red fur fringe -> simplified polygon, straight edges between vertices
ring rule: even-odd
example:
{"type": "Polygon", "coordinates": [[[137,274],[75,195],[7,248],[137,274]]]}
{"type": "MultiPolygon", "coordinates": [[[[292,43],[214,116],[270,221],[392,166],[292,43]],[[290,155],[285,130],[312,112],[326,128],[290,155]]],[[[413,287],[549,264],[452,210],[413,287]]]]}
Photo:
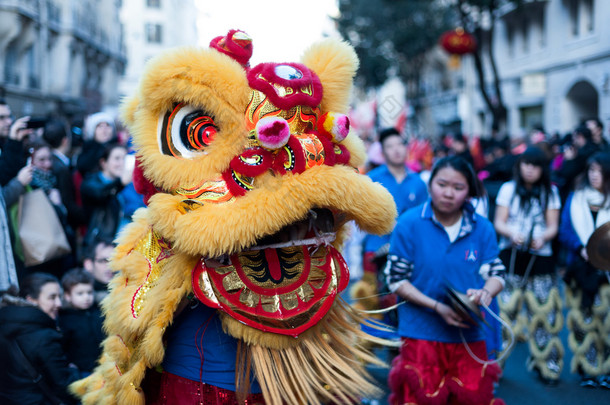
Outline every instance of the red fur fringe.
{"type": "Polygon", "coordinates": [[[323,145],[325,153],[325,158],[324,163],[329,166],[334,166],[336,162],[334,146],[334,143],[327,138],[326,136],[321,135],[316,137],[319,139],[319,140],[323,145]]]}
{"type": "Polygon", "coordinates": [[[231,161],[230,167],[237,172],[250,177],[255,177],[267,171],[272,165],[272,156],[270,152],[260,147],[247,149],[239,156],[234,157],[231,161]],[[244,158],[249,158],[257,155],[261,156],[261,162],[257,165],[251,165],[244,162],[240,159],[240,156],[244,158]]]}
{"type": "Polygon", "coordinates": [[[241,30],[230,30],[226,36],[218,36],[211,40],[210,47],[232,58],[242,65],[247,66],[253,51],[253,47],[251,43],[244,47],[233,41],[233,35],[241,30]],[[218,43],[223,39],[225,39],[224,48],[218,43]]]}
{"type": "Polygon", "coordinates": [[[229,168],[229,169],[222,173],[223,178],[226,183],[229,190],[234,196],[242,196],[246,194],[247,190],[242,187],[237,183],[233,177],[233,170],[229,168]]]}
{"type": "Polygon", "coordinates": [[[312,107],[316,107],[321,103],[323,91],[321,82],[317,75],[303,64],[293,63],[285,63],[281,64],[273,63],[263,63],[256,66],[249,71],[247,77],[251,88],[258,90],[264,93],[275,106],[285,110],[288,110],[297,105],[306,105],[312,107]],[[275,67],[279,65],[286,65],[291,66],[299,70],[304,76],[299,79],[285,79],[278,76],[275,72],[275,67]],[[274,85],[276,84],[297,90],[293,94],[282,97],[275,92],[274,85]],[[312,85],[312,96],[300,91],[300,88],[312,85]]]}
{"type": "Polygon", "coordinates": [[[144,202],[147,206],[150,198],[159,191],[144,175],[143,171],[139,157],[136,157],[136,161],[135,166],[133,172],[133,182],[135,190],[140,194],[144,196],[144,202]]]}
{"type": "Polygon", "coordinates": [[[335,158],[335,162],[338,164],[348,165],[350,160],[351,156],[349,151],[345,145],[338,145],[338,146],[342,152],[341,154],[337,154],[337,153],[334,154],[335,158]]]}

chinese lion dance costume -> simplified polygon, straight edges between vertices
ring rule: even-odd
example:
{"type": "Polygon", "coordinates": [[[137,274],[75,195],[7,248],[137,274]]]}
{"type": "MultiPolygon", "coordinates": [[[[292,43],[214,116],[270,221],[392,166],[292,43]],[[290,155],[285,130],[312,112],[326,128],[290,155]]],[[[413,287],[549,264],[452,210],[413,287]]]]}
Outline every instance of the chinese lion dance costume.
{"type": "MultiPolygon", "coordinates": [[[[358,63],[354,50],[344,42],[327,39],[308,48],[300,63],[264,63],[250,67],[251,39],[244,32],[235,30],[213,40],[209,49],[181,48],[166,53],[150,61],[137,94],[123,105],[123,117],[138,150],[134,184],[145,196],[147,207],[137,211],[131,224],[120,235],[111,266],[117,273],[111,282],[110,293],[103,303],[107,338],[103,344],[103,353],[93,374],[70,387],[86,403],[150,404],[146,381],[162,364],[172,345],[165,337],[181,308],[194,302],[214,310],[223,325],[216,333],[236,339],[235,374],[236,392],[247,391],[250,377],[260,385],[260,398],[267,404],[357,403],[361,397],[377,390],[362,363],[376,359],[361,346],[360,316],[337,296],[349,283],[348,267],[338,249],[347,236],[347,221],[354,220],[365,232],[386,233],[392,230],[396,213],[391,195],[382,187],[354,169],[363,163],[365,154],[362,142],[349,132],[348,100],[358,63]]],[[[201,347],[218,337],[199,334],[201,347]]],[[[209,360],[201,358],[203,370],[209,360]]]]}

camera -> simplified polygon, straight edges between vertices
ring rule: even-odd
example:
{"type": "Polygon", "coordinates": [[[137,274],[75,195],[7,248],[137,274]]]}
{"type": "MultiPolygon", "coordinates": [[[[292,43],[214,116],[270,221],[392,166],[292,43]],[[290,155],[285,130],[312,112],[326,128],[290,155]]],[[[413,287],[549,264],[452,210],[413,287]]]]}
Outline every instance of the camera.
{"type": "Polygon", "coordinates": [[[45,118],[37,117],[31,117],[26,124],[26,128],[31,129],[40,128],[45,126],[46,120],[45,118]]]}

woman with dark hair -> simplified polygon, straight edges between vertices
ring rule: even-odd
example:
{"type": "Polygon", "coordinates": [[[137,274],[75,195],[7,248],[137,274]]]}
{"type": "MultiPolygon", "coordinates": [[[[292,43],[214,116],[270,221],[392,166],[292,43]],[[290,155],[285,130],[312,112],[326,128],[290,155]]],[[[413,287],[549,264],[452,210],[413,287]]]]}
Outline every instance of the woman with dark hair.
{"type": "Polygon", "coordinates": [[[610,221],[610,154],[599,152],[589,158],[581,186],[569,196],[564,207],[559,235],[560,240],[567,250],[566,299],[566,303],[570,309],[567,318],[567,325],[570,332],[569,345],[574,354],[570,369],[581,376],[581,385],[588,387],[602,386],[610,389],[610,324],[609,319],[610,288],[606,275],[590,263],[586,248],[587,243],[594,230],[610,221]]]}
{"type": "Polygon", "coordinates": [[[116,135],[114,119],[111,115],[104,112],[99,112],[88,116],[85,125],[85,140],[81,151],[77,159],[77,168],[84,179],[88,174],[93,173],[99,168],[99,162],[107,146],[118,141],[116,135]]]}
{"type": "Polygon", "coordinates": [[[124,205],[118,193],[131,181],[132,172],[126,170],[125,159],[128,150],[120,144],[111,144],[106,146],[99,161],[101,169],[85,178],[81,186],[81,194],[85,211],[89,219],[87,233],[84,239],[84,246],[88,247],[95,238],[114,239],[118,231],[124,212],[124,205]]]}
{"type": "Polygon", "coordinates": [[[60,296],[61,291],[58,279],[48,273],[34,273],[22,280],[20,297],[15,297],[5,294],[0,302],[0,356],[2,367],[0,367],[0,403],[9,405],[40,404],[74,403],[76,402],[67,392],[68,385],[79,378],[78,369],[69,365],[63,350],[61,341],[62,337],[56,325],[57,312],[61,306],[60,296]],[[25,363],[27,362],[31,367],[30,373],[25,363]],[[19,348],[25,358],[19,356],[19,348]],[[41,382],[37,382],[38,377],[41,382]]]}
{"type": "Polygon", "coordinates": [[[571,135],[572,140],[571,145],[565,145],[561,167],[556,170],[553,174],[553,181],[558,187],[563,202],[569,193],[574,190],[576,181],[579,175],[584,172],[588,159],[595,153],[601,150],[601,146],[593,141],[593,136],[590,130],[584,125],[580,125],[576,127],[571,135]]]}
{"type": "Polygon", "coordinates": [[[508,270],[506,289],[499,295],[500,307],[504,318],[511,321],[514,333],[518,335],[525,331],[529,332],[529,342],[530,356],[528,360],[528,369],[536,371],[543,382],[551,385],[557,383],[563,366],[563,347],[558,335],[563,325],[562,303],[558,288],[559,282],[552,253],[551,242],[557,234],[561,202],[556,188],[551,185],[549,163],[543,151],[535,147],[530,147],[519,156],[514,167],[514,179],[503,184],[498,193],[494,224],[499,237],[500,256],[508,270]]]}
{"type": "Polygon", "coordinates": [[[432,170],[429,182],[430,199],[422,205],[413,208],[401,215],[393,232],[385,275],[390,289],[406,302],[398,308],[398,332],[404,341],[400,353],[393,362],[389,378],[391,404],[418,403],[472,403],[499,404],[504,402],[493,398],[493,384],[499,380],[500,368],[495,364],[488,364],[481,360],[487,358],[484,332],[480,327],[468,324],[466,319],[445,302],[446,285],[466,293],[475,304],[487,306],[503,287],[504,267],[499,259],[495,233],[490,221],[475,213],[469,199],[482,196],[473,168],[463,158],[452,156],[439,160],[432,170]]]}

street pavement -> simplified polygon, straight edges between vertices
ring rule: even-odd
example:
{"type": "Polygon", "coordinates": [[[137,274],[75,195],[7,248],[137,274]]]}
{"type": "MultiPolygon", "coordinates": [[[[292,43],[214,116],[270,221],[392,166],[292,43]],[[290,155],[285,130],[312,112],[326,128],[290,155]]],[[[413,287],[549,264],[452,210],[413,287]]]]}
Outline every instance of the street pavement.
{"type": "Polygon", "coordinates": [[[571,353],[567,345],[567,333],[564,327],[564,332],[561,337],[564,344],[565,352],[564,365],[559,384],[551,387],[540,382],[534,372],[528,372],[525,365],[528,354],[528,348],[527,343],[519,343],[507,361],[502,378],[497,389],[497,396],[505,401],[507,405],[545,405],[549,404],[556,405],[581,405],[610,404],[610,390],[603,388],[584,388],[579,386],[579,376],[570,372],[571,353]]]}

